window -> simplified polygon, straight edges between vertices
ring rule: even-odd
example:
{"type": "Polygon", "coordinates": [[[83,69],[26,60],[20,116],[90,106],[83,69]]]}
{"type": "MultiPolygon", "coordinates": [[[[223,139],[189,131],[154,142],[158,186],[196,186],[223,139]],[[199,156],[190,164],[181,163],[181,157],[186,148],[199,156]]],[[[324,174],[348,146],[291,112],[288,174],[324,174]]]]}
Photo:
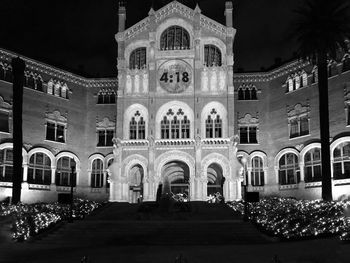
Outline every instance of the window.
{"type": "Polygon", "coordinates": [[[164,116],[163,120],[161,122],[161,138],[164,139],[169,139],[170,135],[170,131],[169,133],[170,127],[170,123],[166,116],[164,116]]]}
{"type": "Polygon", "coordinates": [[[252,167],[251,180],[251,184],[254,186],[263,186],[264,184],[264,175],[263,164],[263,160],[261,157],[257,156],[255,156],[252,160],[252,167]]]}
{"type": "Polygon", "coordinates": [[[294,153],[286,153],[280,158],[279,163],[279,184],[282,185],[296,184],[300,182],[300,171],[299,167],[298,158],[294,153]]]}
{"type": "Polygon", "coordinates": [[[163,50],[177,50],[190,49],[190,39],[189,34],[184,28],[177,26],[172,26],[168,28],[162,33],[160,40],[160,49],[163,50]]]}
{"type": "Polygon", "coordinates": [[[53,122],[47,121],[46,126],[46,140],[54,141],[64,143],[65,141],[65,126],[64,124],[60,124],[53,122]]]}
{"type": "Polygon", "coordinates": [[[6,149],[0,150],[0,182],[12,182],[13,168],[13,149],[8,148],[6,149]]]}
{"type": "Polygon", "coordinates": [[[305,178],[305,182],[313,182],[320,181],[322,180],[321,169],[321,152],[320,148],[313,148],[306,153],[304,159],[304,163],[305,167],[304,168],[305,178]]]}
{"type": "Polygon", "coordinates": [[[240,126],[239,129],[240,140],[240,144],[249,144],[258,143],[257,138],[257,127],[255,126],[240,126]]]}
{"type": "Polygon", "coordinates": [[[91,182],[91,187],[94,188],[102,188],[103,186],[103,161],[99,159],[95,159],[92,163],[91,182]]]}
{"type": "Polygon", "coordinates": [[[28,183],[35,184],[50,185],[51,183],[51,161],[49,157],[44,153],[35,153],[30,157],[28,169],[28,183]]]}
{"type": "Polygon", "coordinates": [[[210,113],[210,114],[206,120],[206,138],[222,138],[222,120],[220,116],[217,112],[217,110],[213,108],[210,113]]]}
{"type": "Polygon", "coordinates": [[[348,55],[344,57],[343,61],[343,65],[342,72],[345,72],[350,70],[350,56],[348,55]]]}
{"type": "Polygon", "coordinates": [[[129,68],[132,69],[141,69],[145,67],[146,65],[146,49],[145,47],[141,47],[136,49],[131,52],[129,62],[129,68]]]}
{"type": "Polygon", "coordinates": [[[347,125],[350,125],[350,104],[349,102],[346,106],[347,114],[347,125]]]}
{"type": "Polygon", "coordinates": [[[293,138],[301,136],[308,135],[309,133],[309,120],[308,116],[302,116],[298,117],[290,119],[289,123],[290,129],[290,138],[293,138]]]}
{"type": "Polygon", "coordinates": [[[243,86],[238,89],[238,100],[257,100],[257,90],[255,86],[248,86],[250,87],[243,86]]]}
{"type": "Polygon", "coordinates": [[[2,64],[0,62],[0,80],[4,80],[5,78],[5,70],[2,64]]]}
{"type": "Polygon", "coordinates": [[[1,111],[0,112],[0,132],[10,133],[9,132],[9,113],[1,111]]]}
{"type": "Polygon", "coordinates": [[[161,139],[186,139],[190,138],[190,121],[181,108],[177,111],[176,115],[172,109],[169,109],[168,111],[161,122],[161,139]]]}
{"type": "Polygon", "coordinates": [[[36,80],[36,89],[39,91],[43,91],[43,82],[41,77],[39,75],[36,80]]]}
{"type": "Polygon", "coordinates": [[[339,145],[334,149],[333,156],[333,178],[336,179],[343,179],[350,178],[350,142],[346,142],[339,145]]]}
{"type": "Polygon", "coordinates": [[[12,67],[10,66],[8,66],[5,72],[5,81],[12,82],[13,80],[12,67]]]}
{"type": "Polygon", "coordinates": [[[205,66],[209,67],[214,66],[221,66],[222,64],[222,57],[220,49],[214,45],[205,45],[204,48],[204,60],[205,66]]]}
{"type": "Polygon", "coordinates": [[[312,73],[312,83],[314,83],[318,82],[318,72],[317,68],[313,70],[312,73]]]}
{"type": "Polygon", "coordinates": [[[98,129],[97,134],[98,132],[98,142],[97,147],[106,147],[113,146],[114,129],[98,129]]]}
{"type": "Polygon", "coordinates": [[[144,140],[146,137],[146,123],[140,111],[136,111],[129,124],[129,139],[131,140],[135,140],[139,139],[140,140],[144,140]]]}
{"type": "Polygon", "coordinates": [[[115,94],[114,90],[100,90],[98,93],[97,98],[98,96],[97,104],[115,104],[116,102],[116,92],[115,94]]]}
{"type": "Polygon", "coordinates": [[[60,158],[57,162],[56,175],[56,185],[59,186],[71,186],[71,182],[74,187],[76,186],[76,173],[72,174],[72,167],[76,168],[76,163],[73,158],[72,158],[65,156],[60,158]]]}
{"type": "Polygon", "coordinates": [[[287,89],[286,87],[286,92],[289,92],[294,91],[300,88],[305,87],[307,86],[308,82],[307,78],[308,78],[307,74],[305,71],[301,71],[293,74],[288,77],[286,83],[287,89]]]}

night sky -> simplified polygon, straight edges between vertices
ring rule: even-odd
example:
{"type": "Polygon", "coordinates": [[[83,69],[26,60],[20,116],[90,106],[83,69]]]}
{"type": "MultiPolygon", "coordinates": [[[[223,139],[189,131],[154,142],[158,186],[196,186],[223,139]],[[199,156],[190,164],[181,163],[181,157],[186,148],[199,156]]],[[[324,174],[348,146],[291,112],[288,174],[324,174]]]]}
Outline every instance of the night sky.
{"type": "MultiPolygon", "coordinates": [[[[2,25],[0,29],[0,47],[72,72],[88,77],[116,77],[116,69],[117,47],[114,37],[118,27],[117,0],[35,0],[1,0],[0,14],[2,25]]],[[[283,61],[290,60],[297,46],[290,38],[291,25],[294,15],[293,11],[301,0],[234,0],[234,26],[237,30],[234,47],[235,57],[235,68],[246,71],[259,71],[262,67],[269,68],[273,66],[276,58],[280,57],[283,61]]],[[[146,17],[153,1],[156,10],[169,1],[163,0],[127,0],[127,28],[146,17]]],[[[203,14],[223,24],[225,20],[224,13],[225,0],[199,0],[199,5],[203,14]]],[[[195,8],[195,0],[182,0],[190,8],[195,8]]]]}

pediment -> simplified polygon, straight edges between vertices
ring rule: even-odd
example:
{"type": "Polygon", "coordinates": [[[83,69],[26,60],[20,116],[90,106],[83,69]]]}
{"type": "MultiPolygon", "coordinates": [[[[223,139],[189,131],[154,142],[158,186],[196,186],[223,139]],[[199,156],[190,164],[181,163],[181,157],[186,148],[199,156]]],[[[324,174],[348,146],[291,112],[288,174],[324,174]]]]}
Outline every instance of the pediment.
{"type": "Polygon", "coordinates": [[[67,118],[65,116],[61,115],[60,111],[56,110],[55,111],[46,113],[46,118],[51,120],[65,123],[67,122],[67,118]]]}
{"type": "Polygon", "coordinates": [[[136,36],[142,32],[149,29],[150,21],[150,17],[154,15],[155,23],[157,24],[166,19],[174,16],[174,14],[180,16],[189,20],[190,21],[194,21],[196,17],[195,14],[198,13],[200,14],[200,26],[216,34],[223,36],[227,36],[227,27],[201,14],[198,6],[194,9],[192,9],[183,4],[177,1],[173,1],[156,11],[152,9],[149,13],[149,16],[145,18],[136,24],[125,30],[124,35],[124,39],[130,39],[136,36]]]}
{"type": "Polygon", "coordinates": [[[115,122],[108,120],[110,119],[106,117],[101,121],[99,123],[98,119],[96,122],[96,126],[99,128],[114,128],[115,126],[115,122]]]}

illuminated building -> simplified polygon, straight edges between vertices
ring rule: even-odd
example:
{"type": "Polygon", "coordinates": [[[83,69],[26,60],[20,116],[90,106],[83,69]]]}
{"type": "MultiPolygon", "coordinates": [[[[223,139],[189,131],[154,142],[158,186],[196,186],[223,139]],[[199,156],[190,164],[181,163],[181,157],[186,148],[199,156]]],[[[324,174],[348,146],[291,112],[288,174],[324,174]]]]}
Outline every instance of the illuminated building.
{"type": "MultiPolygon", "coordinates": [[[[233,27],[232,15],[233,7],[231,2],[225,2],[226,25],[222,25],[202,14],[200,8],[191,9],[178,2],[174,1],[156,11],[151,9],[147,17],[132,27],[125,29],[126,10],[124,6],[119,7],[119,32],[115,35],[118,46],[118,79],[88,79],[26,58],[23,123],[24,134],[22,199],[26,202],[57,200],[57,193],[69,192],[71,166],[76,166],[76,195],[92,199],[126,202],[137,202],[141,197],[145,201],[155,200],[160,184],[163,193],[186,193],[190,200],[206,200],[208,195],[221,192],[227,201],[241,198],[241,166],[237,158],[246,157],[250,191],[258,191],[263,195],[279,195],[313,199],[321,196],[317,76],[315,68],[307,62],[294,61],[267,72],[251,73],[233,73],[234,57],[232,47],[236,31],[233,27]]],[[[329,64],[331,153],[334,199],[350,194],[350,138],[349,134],[350,76],[349,55],[345,54],[340,60],[329,64]]],[[[11,195],[12,139],[11,72],[10,61],[16,54],[0,49],[0,140],[0,199],[11,195]]]]}

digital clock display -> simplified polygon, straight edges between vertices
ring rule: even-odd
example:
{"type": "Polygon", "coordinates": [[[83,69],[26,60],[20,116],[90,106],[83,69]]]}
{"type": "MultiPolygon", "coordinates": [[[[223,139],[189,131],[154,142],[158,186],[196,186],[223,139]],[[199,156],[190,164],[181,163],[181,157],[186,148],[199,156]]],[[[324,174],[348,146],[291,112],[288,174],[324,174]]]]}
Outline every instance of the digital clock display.
{"type": "Polygon", "coordinates": [[[158,79],[161,87],[169,92],[174,93],[178,93],[182,92],[187,89],[191,82],[192,74],[191,75],[192,70],[190,66],[185,62],[181,60],[172,60],[164,63],[159,67],[158,74],[158,79]]]}

